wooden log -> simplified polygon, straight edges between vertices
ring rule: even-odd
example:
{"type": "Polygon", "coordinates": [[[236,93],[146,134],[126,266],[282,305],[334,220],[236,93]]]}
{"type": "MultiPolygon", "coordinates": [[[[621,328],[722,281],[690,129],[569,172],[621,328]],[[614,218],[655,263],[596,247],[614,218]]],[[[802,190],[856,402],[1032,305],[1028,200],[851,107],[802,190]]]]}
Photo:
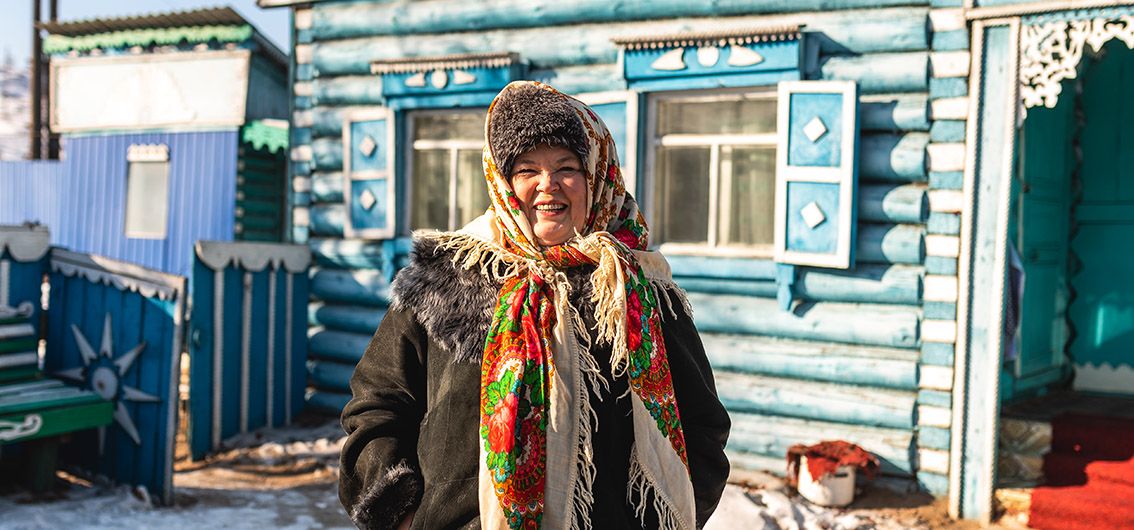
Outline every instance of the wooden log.
{"type": "Polygon", "coordinates": [[[343,236],[343,228],[345,220],[345,207],[342,203],[336,204],[326,204],[312,205],[310,208],[310,227],[312,236],[337,237],[343,236]]]}
{"type": "MultiPolygon", "coordinates": [[[[922,290],[922,270],[916,267],[863,264],[848,272],[819,269],[803,269],[798,280],[796,294],[798,298],[811,301],[834,301],[841,302],[916,305],[920,303],[922,290]]],[[[757,280],[714,277],[675,276],[675,280],[686,291],[713,294],[742,295],[775,298],[778,290],[773,278],[757,280]]]]}
{"type": "Polygon", "coordinates": [[[928,43],[925,9],[879,8],[907,5],[909,1],[891,0],[872,2],[861,0],[846,0],[835,2],[820,0],[775,1],[755,3],[743,0],[727,0],[708,3],[676,0],[656,0],[646,3],[629,0],[583,0],[569,3],[553,0],[503,0],[484,5],[453,0],[424,3],[376,3],[321,6],[313,12],[311,31],[314,40],[325,40],[385,35],[406,35],[419,33],[483,32],[487,30],[537,28],[577,24],[612,23],[686,17],[708,17],[721,18],[754,15],[767,26],[807,23],[807,29],[830,34],[854,52],[867,51],[860,48],[875,40],[878,31],[903,41],[888,45],[925,49],[928,43]],[[842,28],[853,22],[865,24],[875,19],[881,22],[876,27],[864,28],[860,32],[876,35],[861,35],[842,28]],[[884,27],[881,21],[896,25],[911,25],[903,33],[884,27]],[[870,15],[848,10],[870,8],[870,15]],[[784,12],[809,12],[791,14],[784,12]]]}
{"type": "Polygon", "coordinates": [[[335,392],[315,389],[307,393],[306,398],[306,405],[311,408],[338,416],[351,398],[350,393],[335,392]]]}
{"type": "Polygon", "coordinates": [[[889,132],[912,131],[930,131],[929,108],[928,98],[922,94],[881,94],[860,97],[860,128],[864,131],[884,131],[889,132]]]}
{"type": "Polygon", "coordinates": [[[352,368],[361,359],[371,338],[371,334],[357,333],[327,329],[313,328],[309,334],[308,344],[309,352],[309,358],[345,363],[352,368]]]}
{"type": "Polygon", "coordinates": [[[313,238],[308,242],[317,264],[346,268],[381,268],[389,264],[390,258],[384,255],[382,243],[355,239],[343,239],[313,238]]]}
{"type": "Polygon", "coordinates": [[[310,146],[312,154],[312,161],[316,171],[342,171],[343,144],[340,138],[318,138],[313,140],[310,146]]]}
{"type": "Polygon", "coordinates": [[[924,259],[926,251],[924,227],[917,225],[895,225],[861,224],[858,228],[856,259],[860,263],[882,263],[921,264],[924,259]]]}
{"type": "Polygon", "coordinates": [[[309,360],[307,363],[308,383],[315,388],[346,393],[350,391],[349,383],[354,369],[354,364],[346,364],[337,362],[316,360],[309,360]]]}
{"type": "Polygon", "coordinates": [[[731,412],[732,424],[728,445],[728,450],[780,459],[781,473],[787,449],[796,443],[811,444],[826,440],[839,439],[854,443],[879,457],[883,473],[912,473],[914,469],[911,454],[915,450],[913,433],[907,429],[894,429],[805,420],[779,416],[737,412],[731,412]]]}
{"type": "Polygon", "coordinates": [[[929,215],[929,204],[925,186],[916,184],[901,185],[885,184],[864,184],[859,189],[859,220],[864,221],[899,223],[925,223],[929,215]]]}
{"type": "MultiPolygon", "coordinates": [[[[666,17],[656,12],[654,2],[638,4],[650,20],[612,23],[580,23],[576,5],[558,2],[559,7],[571,13],[569,21],[562,24],[547,24],[542,12],[527,5],[511,11],[509,17],[526,12],[534,15],[542,22],[522,29],[494,29],[471,33],[464,16],[453,18],[460,28],[449,33],[432,18],[424,25],[403,35],[376,35],[368,22],[363,33],[344,31],[354,25],[336,20],[313,29],[317,41],[313,46],[312,65],[321,76],[369,75],[369,61],[410,57],[461,54],[507,50],[515,52],[538,68],[591,64],[612,64],[617,61],[618,49],[610,39],[617,37],[747,29],[779,25],[807,25],[807,30],[821,34],[820,44],[826,53],[855,54],[928,50],[928,35],[924,8],[881,10],[857,13],[795,13],[777,16],[752,15],[752,3],[746,3],[745,16],[723,17],[715,5],[701,18],[666,17]]],[[[352,11],[336,12],[357,22],[365,17],[352,11]]],[[[406,6],[435,10],[439,5],[432,3],[406,6]]],[[[400,18],[374,22],[379,25],[402,23],[400,18]]],[[[480,5],[480,12],[492,8],[480,5]]],[[[619,15],[618,21],[630,20],[619,15]]],[[[373,15],[383,19],[390,15],[373,15]]]]}
{"type": "Polygon", "coordinates": [[[550,84],[565,93],[572,94],[625,90],[626,84],[623,75],[617,64],[593,64],[582,66],[560,66],[553,68],[536,69],[529,72],[528,78],[550,84]]]}
{"type": "Polygon", "coordinates": [[[729,258],[708,256],[678,255],[665,255],[669,263],[674,277],[695,277],[729,279],[746,280],[774,280],[776,273],[776,264],[769,259],[729,258]]]}
{"type": "Polygon", "coordinates": [[[382,307],[377,307],[331,303],[313,302],[308,305],[309,324],[313,326],[322,326],[331,330],[347,331],[365,334],[373,334],[385,315],[386,309],[382,307]]]}
{"type": "Polygon", "coordinates": [[[729,334],[759,335],[885,347],[914,348],[918,345],[918,314],[916,309],[898,306],[866,305],[821,302],[800,304],[791,312],[781,310],[777,302],[773,299],[727,295],[710,295],[698,293],[687,293],[695,312],[695,321],[699,331],[729,334]]]}
{"type": "Polygon", "coordinates": [[[312,174],[311,179],[311,191],[313,199],[318,202],[324,202],[341,203],[343,199],[343,175],[339,172],[317,172],[312,174]]]}
{"type": "Polygon", "coordinates": [[[719,372],[715,376],[719,399],[730,412],[744,412],[774,416],[785,416],[799,419],[899,429],[912,429],[915,424],[916,392],[887,390],[836,384],[719,372]]]}
{"type": "Polygon", "coordinates": [[[725,335],[707,333],[700,335],[713,369],[749,374],[909,390],[918,389],[918,363],[919,353],[915,350],[851,346],[842,344],[802,341],[756,336],[725,335]]]}
{"type": "Polygon", "coordinates": [[[873,94],[907,92],[928,92],[928,52],[880,53],[850,56],[832,56],[821,60],[820,70],[824,79],[857,81],[860,92],[864,94],[873,94]]]}
{"type": "Polygon", "coordinates": [[[390,296],[389,287],[385,273],[379,269],[347,270],[328,268],[315,268],[311,276],[310,291],[314,297],[327,302],[363,305],[374,307],[384,307],[388,305],[390,296]]]}
{"type": "Polygon", "coordinates": [[[926,149],[929,143],[929,135],[921,132],[912,132],[903,135],[883,134],[863,134],[860,143],[860,177],[865,181],[888,182],[924,182],[927,178],[926,149]]]}
{"type": "Polygon", "coordinates": [[[359,105],[363,104],[378,105],[383,104],[380,77],[367,73],[367,75],[347,76],[342,76],[331,78],[320,78],[312,81],[312,96],[314,105],[359,105]]]}

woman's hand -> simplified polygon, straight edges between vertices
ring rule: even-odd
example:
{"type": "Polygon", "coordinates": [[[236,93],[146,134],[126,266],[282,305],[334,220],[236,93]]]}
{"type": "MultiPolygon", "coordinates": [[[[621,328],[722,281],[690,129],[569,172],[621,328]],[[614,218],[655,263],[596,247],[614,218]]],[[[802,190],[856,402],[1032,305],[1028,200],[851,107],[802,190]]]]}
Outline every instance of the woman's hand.
{"type": "Polygon", "coordinates": [[[409,512],[397,528],[397,530],[409,530],[411,526],[414,517],[416,513],[416,510],[409,512]]]}

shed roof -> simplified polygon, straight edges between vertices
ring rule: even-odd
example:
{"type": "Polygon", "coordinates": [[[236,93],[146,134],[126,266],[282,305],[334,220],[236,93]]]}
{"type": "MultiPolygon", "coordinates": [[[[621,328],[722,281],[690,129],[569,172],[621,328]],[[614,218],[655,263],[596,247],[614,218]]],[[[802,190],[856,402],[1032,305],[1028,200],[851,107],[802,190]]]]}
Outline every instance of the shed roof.
{"type": "Polygon", "coordinates": [[[210,25],[240,25],[250,23],[231,7],[210,8],[160,13],[151,13],[133,16],[71,20],[51,22],[42,22],[37,25],[52,35],[78,36],[134,29],[147,29],[210,25]]]}

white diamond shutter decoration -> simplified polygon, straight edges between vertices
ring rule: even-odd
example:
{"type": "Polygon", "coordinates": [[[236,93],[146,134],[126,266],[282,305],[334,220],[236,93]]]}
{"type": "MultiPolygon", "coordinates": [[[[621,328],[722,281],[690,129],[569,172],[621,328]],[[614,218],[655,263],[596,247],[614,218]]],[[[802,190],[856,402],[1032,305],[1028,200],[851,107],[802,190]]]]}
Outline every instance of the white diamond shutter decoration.
{"type": "Polygon", "coordinates": [[[847,269],[853,264],[856,221],[857,151],[858,135],[857,112],[857,84],[847,81],[787,81],[779,83],[778,102],[778,135],[775,200],[774,257],[779,264],[847,269]]]}
{"type": "Polygon", "coordinates": [[[387,239],[395,236],[396,182],[394,178],[395,151],[394,146],[395,114],[392,110],[378,107],[349,113],[344,119],[343,158],[344,182],[343,199],[346,213],[343,228],[344,236],[365,239],[387,239]]]}

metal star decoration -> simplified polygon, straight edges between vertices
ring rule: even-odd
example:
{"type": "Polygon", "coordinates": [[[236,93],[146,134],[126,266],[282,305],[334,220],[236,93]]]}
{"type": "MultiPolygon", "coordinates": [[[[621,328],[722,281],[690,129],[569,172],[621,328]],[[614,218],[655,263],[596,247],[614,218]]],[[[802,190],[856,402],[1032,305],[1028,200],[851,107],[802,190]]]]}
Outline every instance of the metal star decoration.
{"type": "MultiPolygon", "coordinates": [[[[93,349],[78,327],[72,323],[71,328],[79,349],[84,365],[59,372],[57,376],[83,384],[106,400],[115,404],[114,419],[136,444],[140,445],[141,441],[138,431],[123,401],[140,402],[159,402],[159,398],[121,383],[121,379],[128,371],[147,345],[144,340],[116,359],[113,356],[112,317],[108,312],[105,317],[101,345],[97,354],[93,349]]],[[[99,427],[99,453],[102,454],[105,439],[106,427],[99,427]]]]}

